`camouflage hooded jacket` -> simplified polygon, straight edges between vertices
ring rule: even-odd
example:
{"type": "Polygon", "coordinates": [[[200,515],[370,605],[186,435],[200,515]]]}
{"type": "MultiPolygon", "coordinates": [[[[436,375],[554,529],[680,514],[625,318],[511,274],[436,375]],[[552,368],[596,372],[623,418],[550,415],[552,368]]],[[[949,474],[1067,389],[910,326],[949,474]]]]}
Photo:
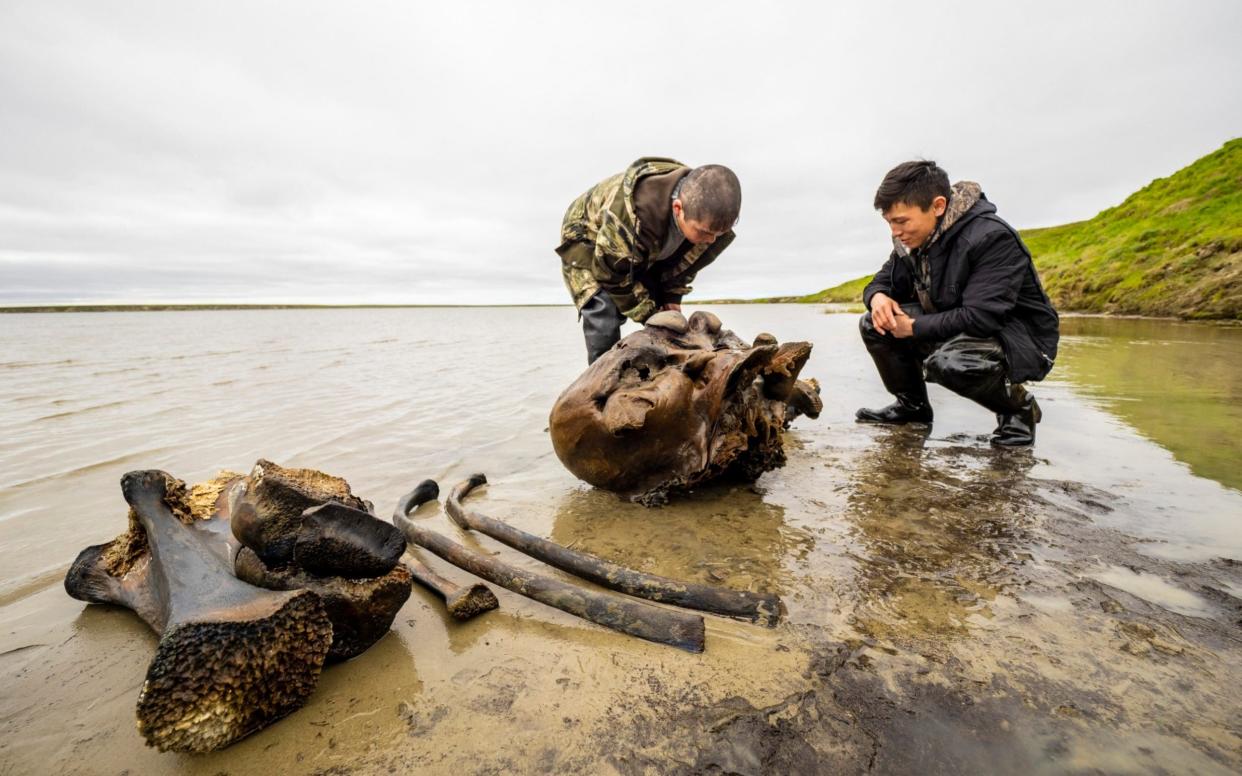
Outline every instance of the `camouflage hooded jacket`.
{"type": "MultiPolygon", "coordinates": [[[[607,178],[574,200],[566,212],[561,229],[561,244],[556,251],[561,257],[564,280],[578,310],[600,289],[607,291],[625,317],[641,323],[657,310],[657,300],[639,278],[646,277],[651,282],[652,258],[645,254],[639,243],[639,224],[634,203],[634,192],[638,183],[647,176],[671,172],[686,166],[672,159],[645,156],[637,160],[622,173],[607,178]]],[[[712,243],[691,246],[679,260],[657,270],[655,277],[661,285],[656,294],[681,296],[690,291],[690,284],[699,270],[714,260],[735,238],[731,230],[712,243]]]]}

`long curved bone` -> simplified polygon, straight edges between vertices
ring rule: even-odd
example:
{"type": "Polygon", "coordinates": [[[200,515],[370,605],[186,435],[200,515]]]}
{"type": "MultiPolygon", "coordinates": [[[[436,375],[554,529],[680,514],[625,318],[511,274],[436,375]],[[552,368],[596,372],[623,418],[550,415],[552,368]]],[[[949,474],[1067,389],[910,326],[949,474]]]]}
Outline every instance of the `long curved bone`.
{"type": "Polygon", "coordinates": [[[694,652],[704,650],[704,623],[702,617],[663,609],[643,602],[611,594],[592,591],[508,565],[469,550],[439,534],[419,526],[409,519],[408,512],[438,496],[438,486],[429,479],[401,500],[407,512],[396,511],[393,521],[405,534],[409,541],[427,549],[460,568],[519,594],[620,632],[694,652]]]}
{"type": "Polygon", "coordinates": [[[138,471],[124,474],[121,488],[131,508],[131,529],[111,542],[86,548],[77,557],[66,577],[65,588],[72,597],[89,602],[118,604],[136,611],[161,637],[137,702],[138,729],[149,745],[164,751],[205,752],[225,747],[299,708],[313,692],[332,639],[332,628],[318,596],[308,591],[270,592],[239,581],[213,545],[220,543],[218,533],[197,524],[186,505],[184,484],[162,471],[138,471]]]}
{"type": "Polygon", "coordinates": [[[605,587],[638,597],[687,608],[746,619],[772,627],[780,620],[781,602],[776,595],[731,590],[681,581],[637,571],[585,553],[578,552],[515,528],[493,518],[462,507],[461,500],[473,490],[487,482],[486,476],[478,472],[453,488],[446,502],[447,514],[459,528],[478,531],[550,565],[605,587]]]}

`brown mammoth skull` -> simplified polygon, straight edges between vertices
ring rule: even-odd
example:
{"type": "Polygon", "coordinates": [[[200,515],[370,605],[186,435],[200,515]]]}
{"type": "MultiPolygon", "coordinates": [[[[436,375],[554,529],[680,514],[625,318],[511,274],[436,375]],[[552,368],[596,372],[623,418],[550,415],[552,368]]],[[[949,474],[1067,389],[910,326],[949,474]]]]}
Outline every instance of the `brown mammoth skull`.
{"type": "Polygon", "coordinates": [[[812,350],[809,342],[778,344],[771,335],[760,335],[751,346],[723,327],[717,316],[701,311],[686,319],[680,312],[666,311],[651,317],[643,329],[626,337],[594,363],[557,399],[550,416],[550,431],[557,456],[572,473],[589,483],[648,504],[661,503],[670,491],[682,490],[725,475],[751,480],[785,462],[780,432],[798,413],[816,417],[822,407],[815,382],[796,379],[812,350]]]}

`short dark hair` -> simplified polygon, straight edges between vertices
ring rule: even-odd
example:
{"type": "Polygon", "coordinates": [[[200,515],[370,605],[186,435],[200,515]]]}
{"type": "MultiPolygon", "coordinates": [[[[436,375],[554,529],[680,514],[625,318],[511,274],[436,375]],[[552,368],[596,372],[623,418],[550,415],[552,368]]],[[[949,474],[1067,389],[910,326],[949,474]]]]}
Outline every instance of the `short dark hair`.
{"type": "Polygon", "coordinates": [[[694,169],[683,179],[679,195],[685,218],[701,223],[713,231],[725,231],[731,229],[737,221],[740,213],[741,197],[740,183],[736,175],[727,167],[720,165],[706,165],[694,169]]]}
{"type": "Polygon", "coordinates": [[[874,207],[883,213],[899,203],[915,206],[924,211],[928,210],[936,197],[942,196],[948,199],[952,193],[947,173],[933,161],[925,160],[917,160],[903,163],[895,167],[886,174],[877,191],[874,200],[874,207]]]}

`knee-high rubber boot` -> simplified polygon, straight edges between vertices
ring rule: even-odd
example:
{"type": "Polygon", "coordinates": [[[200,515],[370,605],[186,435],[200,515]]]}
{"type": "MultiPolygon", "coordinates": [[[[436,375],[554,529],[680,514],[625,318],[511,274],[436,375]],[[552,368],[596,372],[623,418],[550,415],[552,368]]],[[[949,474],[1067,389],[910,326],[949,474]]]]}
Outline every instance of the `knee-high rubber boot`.
{"type": "Polygon", "coordinates": [[[1007,411],[996,413],[998,425],[989,441],[994,445],[1010,447],[1029,446],[1034,444],[1036,425],[1042,418],[1042,412],[1034,396],[1027,392],[1021,384],[1014,385],[1010,384],[1008,390],[1007,411]]]}
{"type": "Polygon", "coordinates": [[[960,336],[951,340],[932,354],[924,363],[928,379],[978,403],[996,414],[998,424],[990,440],[992,444],[1002,446],[1028,446],[1034,444],[1035,428],[1043,414],[1034,398],[1021,384],[1011,384],[1007,377],[1003,349],[998,340],[991,338],[984,339],[960,336]]]}
{"type": "Polygon", "coordinates": [[[928,398],[922,370],[921,360],[912,342],[885,335],[874,329],[869,312],[860,319],[860,331],[865,344],[874,362],[886,389],[896,397],[895,403],[881,408],[860,408],[856,413],[856,421],[896,424],[915,423],[932,423],[933,413],[928,398]]]}

